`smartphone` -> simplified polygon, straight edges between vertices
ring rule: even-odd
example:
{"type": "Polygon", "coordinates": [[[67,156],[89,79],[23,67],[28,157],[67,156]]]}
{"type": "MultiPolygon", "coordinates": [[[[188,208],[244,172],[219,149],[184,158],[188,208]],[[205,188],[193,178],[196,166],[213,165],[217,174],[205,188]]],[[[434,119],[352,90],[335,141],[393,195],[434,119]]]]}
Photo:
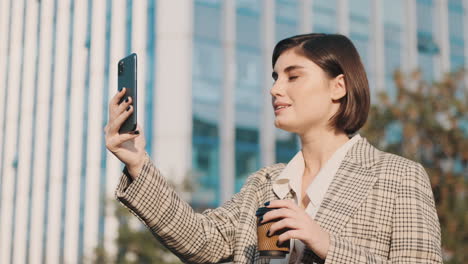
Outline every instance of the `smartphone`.
{"type": "Polygon", "coordinates": [[[126,98],[131,97],[132,101],[133,112],[123,124],[119,130],[119,134],[131,132],[135,130],[137,126],[137,53],[133,53],[128,56],[122,59],[118,63],[118,91],[120,91],[124,88],[126,88],[125,94],[119,102],[119,104],[123,102],[126,98]]]}

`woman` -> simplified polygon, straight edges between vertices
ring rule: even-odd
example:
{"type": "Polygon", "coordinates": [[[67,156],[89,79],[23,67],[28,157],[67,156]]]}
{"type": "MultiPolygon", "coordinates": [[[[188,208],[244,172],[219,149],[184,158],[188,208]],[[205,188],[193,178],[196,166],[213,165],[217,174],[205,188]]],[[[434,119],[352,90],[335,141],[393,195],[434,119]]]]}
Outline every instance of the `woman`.
{"type": "Polygon", "coordinates": [[[309,34],[296,36],[280,41],[275,47],[272,60],[274,83],[270,91],[275,114],[275,126],[300,136],[302,148],[288,164],[277,164],[263,168],[250,176],[239,193],[219,208],[198,214],[172,190],[144,150],[145,143],[143,134],[118,134],[118,129],[132,111],[131,101],[117,105],[124,92],[116,94],[110,103],[110,117],[106,132],[106,147],[126,165],[115,196],[147,225],[159,240],[183,261],[194,263],[215,263],[225,261],[237,263],[269,263],[269,260],[259,258],[256,234],[256,211],[259,207],[280,208],[264,215],[263,222],[279,219],[269,230],[270,235],[284,228],[290,229],[278,237],[280,242],[291,239],[292,249],[284,263],[441,263],[440,229],[428,176],[420,164],[395,155],[379,151],[357,133],[366,121],[370,104],[368,81],[357,51],[349,39],[342,35],[309,34]]]}

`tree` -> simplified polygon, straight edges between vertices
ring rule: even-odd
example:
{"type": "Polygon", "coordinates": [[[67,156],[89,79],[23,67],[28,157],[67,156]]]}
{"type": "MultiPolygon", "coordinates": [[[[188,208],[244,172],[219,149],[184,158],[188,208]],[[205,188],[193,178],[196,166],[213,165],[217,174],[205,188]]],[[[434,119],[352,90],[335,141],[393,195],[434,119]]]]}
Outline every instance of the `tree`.
{"type": "Polygon", "coordinates": [[[443,253],[445,263],[468,263],[467,257],[468,245],[468,207],[465,200],[468,188],[468,118],[467,95],[468,87],[463,87],[463,72],[446,75],[442,81],[429,84],[422,80],[419,71],[407,76],[397,71],[394,76],[397,91],[395,100],[391,100],[386,92],[378,95],[379,103],[371,107],[368,121],[362,132],[370,141],[382,150],[400,155],[422,163],[429,175],[434,195],[439,218],[441,224],[443,253]]]}
{"type": "MultiPolygon", "coordinates": [[[[102,246],[95,249],[93,257],[90,262],[102,264],[104,263],[133,264],[143,264],[147,263],[170,264],[182,263],[175,255],[166,248],[154,237],[149,229],[144,225],[126,208],[118,203],[116,200],[112,199],[107,202],[112,208],[119,223],[118,235],[116,241],[118,251],[116,256],[110,256],[102,246]]],[[[169,181],[170,185],[181,195],[184,200],[188,200],[189,196],[197,186],[193,177],[198,177],[192,172],[188,172],[184,180],[179,185],[169,181]]],[[[168,179],[173,178],[169,176],[168,179]]]]}

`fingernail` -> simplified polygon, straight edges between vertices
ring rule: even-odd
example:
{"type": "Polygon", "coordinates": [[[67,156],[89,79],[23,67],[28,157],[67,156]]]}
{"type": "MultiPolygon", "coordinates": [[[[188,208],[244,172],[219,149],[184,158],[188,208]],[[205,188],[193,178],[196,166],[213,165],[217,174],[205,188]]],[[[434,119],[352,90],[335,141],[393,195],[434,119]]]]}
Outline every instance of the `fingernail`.
{"type": "Polygon", "coordinates": [[[133,132],[135,133],[133,134],[139,134],[141,133],[137,130],[133,132]]]}
{"type": "Polygon", "coordinates": [[[269,206],[270,202],[269,200],[268,202],[264,203],[264,206],[269,206]]]}
{"type": "Polygon", "coordinates": [[[263,217],[262,215],[259,219],[260,223],[261,222],[263,221],[263,217]]]}
{"type": "Polygon", "coordinates": [[[129,100],[128,96],[125,100],[125,102],[128,102],[129,100]]]}
{"type": "Polygon", "coordinates": [[[129,111],[131,107],[132,106],[128,106],[126,110],[127,111],[129,111]]]}

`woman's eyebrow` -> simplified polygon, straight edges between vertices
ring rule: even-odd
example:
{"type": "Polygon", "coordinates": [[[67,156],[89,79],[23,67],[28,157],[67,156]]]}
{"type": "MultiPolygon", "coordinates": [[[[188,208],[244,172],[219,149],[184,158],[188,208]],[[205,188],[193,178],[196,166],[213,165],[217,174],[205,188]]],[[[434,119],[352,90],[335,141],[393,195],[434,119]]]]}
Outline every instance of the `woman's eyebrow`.
{"type": "Polygon", "coordinates": [[[285,74],[286,73],[287,73],[294,70],[299,69],[305,68],[303,66],[297,65],[292,65],[287,67],[284,69],[285,74]]]}
{"type": "MultiPolygon", "coordinates": [[[[294,70],[301,69],[305,68],[304,67],[299,65],[293,65],[286,67],[283,71],[286,73],[288,73],[294,70]]],[[[272,73],[272,77],[273,79],[277,78],[278,75],[276,71],[273,71],[272,73]]]]}

